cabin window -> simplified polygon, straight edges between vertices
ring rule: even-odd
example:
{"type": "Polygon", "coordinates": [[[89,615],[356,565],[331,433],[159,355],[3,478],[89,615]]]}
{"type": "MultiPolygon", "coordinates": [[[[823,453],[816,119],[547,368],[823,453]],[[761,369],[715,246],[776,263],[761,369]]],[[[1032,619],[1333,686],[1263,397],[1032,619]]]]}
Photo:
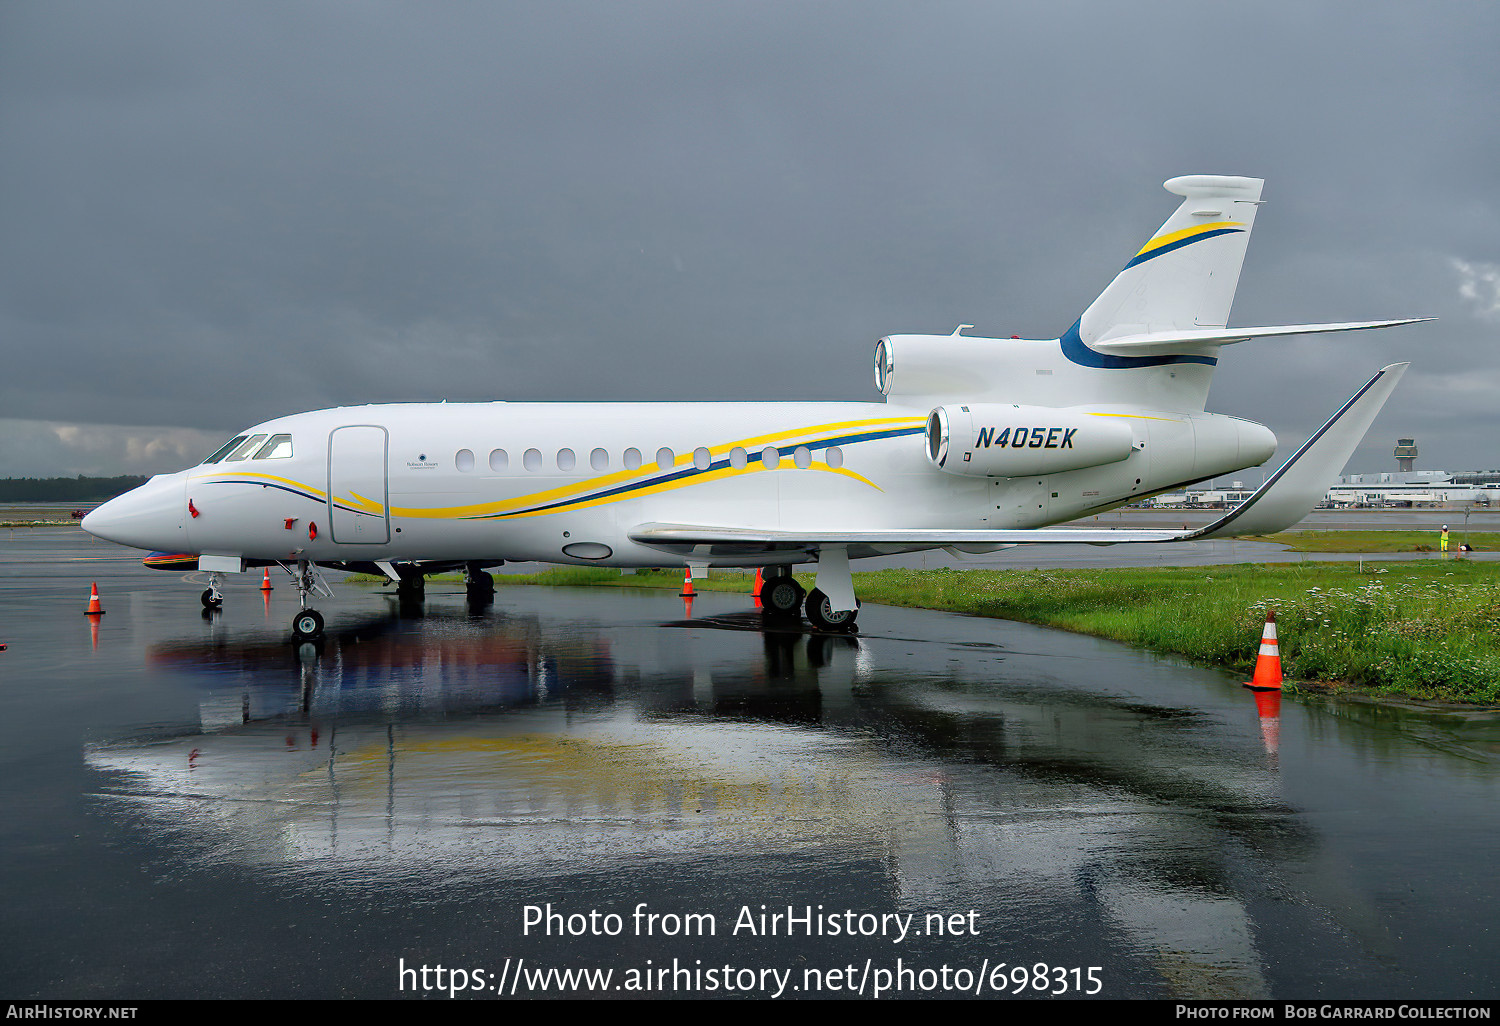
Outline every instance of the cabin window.
{"type": "Polygon", "coordinates": [[[779,448],[773,446],[768,446],[761,451],[761,458],[763,465],[766,469],[775,469],[779,466],[780,458],[779,448]]]}
{"type": "Polygon", "coordinates": [[[712,461],[710,450],[705,447],[698,447],[693,454],[693,461],[695,468],[701,471],[705,471],[710,468],[712,461]]]}
{"type": "Polygon", "coordinates": [[[830,446],[826,451],[826,460],[828,467],[836,469],[842,467],[844,463],[844,455],[840,447],[834,446],[830,446]]]}
{"type": "Polygon", "coordinates": [[[626,449],[622,455],[622,463],[627,470],[635,470],[640,467],[642,460],[642,455],[638,449],[632,447],[626,449]]]}
{"type": "Polygon", "coordinates": [[[799,446],[794,450],[793,457],[795,466],[800,469],[808,469],[811,465],[811,450],[806,446],[799,446]]]}
{"type": "Polygon", "coordinates": [[[232,462],[244,460],[267,438],[267,434],[257,434],[251,436],[239,445],[225,458],[225,462],[232,462]]]}
{"type": "Polygon", "coordinates": [[[731,451],[729,457],[730,465],[736,469],[744,469],[748,462],[748,454],[744,448],[736,446],[731,451]]]}
{"type": "Polygon", "coordinates": [[[558,469],[564,471],[572,471],[576,465],[576,456],[573,450],[569,448],[564,448],[558,451],[556,458],[556,464],[558,469]]]}
{"type": "Polygon", "coordinates": [[[489,465],[491,470],[495,472],[503,472],[507,470],[509,462],[507,450],[498,448],[491,451],[489,455],[489,465]]]}
{"type": "Polygon", "coordinates": [[[475,466],[475,458],[472,450],[466,449],[461,449],[456,453],[455,460],[455,464],[457,469],[462,472],[469,472],[473,470],[475,466]]]}
{"type": "Polygon", "coordinates": [[[525,451],[523,458],[523,463],[526,470],[531,471],[540,471],[542,464],[542,457],[539,450],[533,448],[525,451]]]}
{"type": "Polygon", "coordinates": [[[598,471],[604,471],[608,469],[609,465],[609,454],[605,449],[599,448],[594,448],[590,455],[590,465],[593,470],[598,471]]]}
{"type": "Polygon", "coordinates": [[[672,449],[664,447],[659,449],[656,455],[656,461],[659,469],[669,469],[673,467],[675,463],[675,455],[672,449]]]}
{"type": "Polygon", "coordinates": [[[218,462],[245,440],[247,436],[241,435],[235,437],[221,447],[203,461],[203,465],[213,464],[218,462]]]}
{"type": "Polygon", "coordinates": [[[253,456],[254,460],[291,458],[293,454],[292,435],[285,433],[279,433],[271,436],[253,456]]]}

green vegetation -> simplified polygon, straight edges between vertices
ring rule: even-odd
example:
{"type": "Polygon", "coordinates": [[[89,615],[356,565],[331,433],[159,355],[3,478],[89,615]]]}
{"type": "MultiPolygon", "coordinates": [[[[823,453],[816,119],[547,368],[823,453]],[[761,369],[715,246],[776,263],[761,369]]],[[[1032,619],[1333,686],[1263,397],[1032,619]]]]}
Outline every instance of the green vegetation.
{"type": "MultiPolygon", "coordinates": [[[[1382,694],[1461,703],[1500,703],[1500,564],[1448,559],[1359,565],[1354,563],[1245,564],[1207,567],[1064,570],[888,570],[856,574],[856,589],[865,601],[1011,619],[1084,633],[1251,674],[1267,609],[1276,609],[1284,671],[1288,681],[1355,687],[1382,694]]],[[[645,571],[622,575],[616,570],[568,567],[527,575],[496,575],[496,585],[604,586],[681,588],[681,570],[645,571]]],[[[749,591],[752,575],[728,570],[694,582],[696,591],[749,591]]],[[[812,575],[798,575],[805,587],[812,586],[812,575]]]]}
{"type": "Polygon", "coordinates": [[[1003,617],[1091,634],[1249,674],[1253,668],[1266,611],[1276,609],[1284,675],[1291,681],[1357,686],[1372,691],[1415,698],[1472,703],[1500,703],[1500,565],[1451,559],[1359,566],[1353,563],[1247,564],[1214,567],[1011,571],[884,571],[861,575],[856,588],[867,601],[1003,617]]]}
{"type": "Polygon", "coordinates": [[[87,477],[81,475],[75,478],[0,478],[0,502],[95,502],[110,499],[145,483],[147,477],[129,475],[109,478],[87,477]]]}
{"type": "MultiPolygon", "coordinates": [[[[1246,539],[1256,541],[1267,541],[1287,545],[1293,552],[1368,553],[1424,551],[1438,551],[1440,533],[1436,530],[1412,531],[1360,531],[1326,530],[1290,532],[1246,539]]],[[[1492,551],[1500,547],[1500,533],[1467,532],[1450,524],[1450,551],[1456,550],[1460,542],[1468,542],[1475,550],[1492,551]]]]}

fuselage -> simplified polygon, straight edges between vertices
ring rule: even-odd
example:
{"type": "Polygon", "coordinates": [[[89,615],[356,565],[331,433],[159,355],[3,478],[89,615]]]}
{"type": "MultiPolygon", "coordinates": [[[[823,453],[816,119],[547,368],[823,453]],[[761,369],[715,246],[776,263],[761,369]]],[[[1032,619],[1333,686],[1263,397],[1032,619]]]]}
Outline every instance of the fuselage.
{"type": "MultiPolygon", "coordinates": [[[[937,467],[923,448],[928,409],[888,403],[493,403],[375,405],[321,410],[272,420],[249,429],[210,462],[153,480],[91,513],[83,526],[101,537],[143,549],[283,561],[531,561],[620,566],[657,566],[681,560],[629,540],[632,527],[657,522],[768,529],[1029,528],[1067,521],[1194,480],[1262,463],[1276,443],[1265,427],[1221,415],[1156,411],[1108,405],[1069,408],[1070,414],[1127,423],[1135,441],[1127,457],[1100,466],[1006,478],[966,477],[937,467]]],[[[701,560],[716,565],[769,565],[792,557],[750,552],[701,560]]],[[[1041,450],[1065,435],[1038,435],[1041,450]]]]}

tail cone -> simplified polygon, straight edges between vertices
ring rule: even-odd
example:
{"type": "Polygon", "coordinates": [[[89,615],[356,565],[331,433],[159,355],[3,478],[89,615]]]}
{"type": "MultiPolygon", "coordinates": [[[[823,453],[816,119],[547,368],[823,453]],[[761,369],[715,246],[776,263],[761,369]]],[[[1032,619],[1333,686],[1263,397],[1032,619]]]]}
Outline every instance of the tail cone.
{"type": "Polygon", "coordinates": [[[91,582],[92,586],[91,595],[85,615],[92,616],[104,615],[105,611],[102,608],[96,582],[91,582]]]}
{"type": "Polygon", "coordinates": [[[1275,613],[1272,609],[1267,616],[1253,678],[1250,682],[1246,682],[1244,686],[1256,690],[1280,691],[1282,681],[1282,674],[1275,621],[1275,613]]]}

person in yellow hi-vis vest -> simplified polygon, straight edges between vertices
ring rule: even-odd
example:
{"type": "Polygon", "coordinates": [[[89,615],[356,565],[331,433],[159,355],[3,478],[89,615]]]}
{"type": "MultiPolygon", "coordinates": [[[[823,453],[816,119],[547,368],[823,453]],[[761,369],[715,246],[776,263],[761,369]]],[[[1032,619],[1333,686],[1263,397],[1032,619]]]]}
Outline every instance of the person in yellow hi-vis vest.
{"type": "Polygon", "coordinates": [[[1441,530],[1440,539],[1440,552],[1446,554],[1448,550],[1449,540],[1449,529],[1447,525],[1443,525],[1441,530]]]}

